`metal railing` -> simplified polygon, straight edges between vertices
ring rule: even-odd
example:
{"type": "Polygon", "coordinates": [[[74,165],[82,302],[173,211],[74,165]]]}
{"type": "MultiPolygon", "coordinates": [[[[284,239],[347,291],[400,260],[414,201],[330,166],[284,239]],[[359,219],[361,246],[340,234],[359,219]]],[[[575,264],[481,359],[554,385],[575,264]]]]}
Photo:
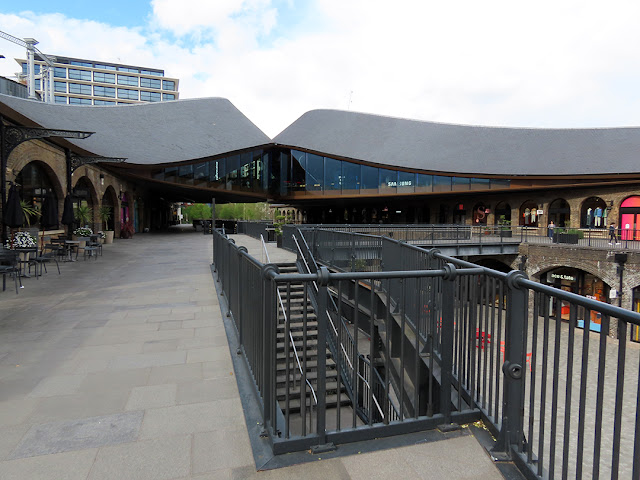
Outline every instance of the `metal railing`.
{"type": "Polygon", "coordinates": [[[615,228],[615,239],[612,239],[608,228],[588,228],[572,229],[555,227],[552,231],[546,227],[516,226],[434,225],[344,225],[309,225],[286,225],[282,227],[285,240],[282,247],[295,251],[295,247],[291,242],[291,236],[296,229],[313,231],[317,229],[347,233],[358,233],[386,237],[418,246],[459,245],[511,245],[520,243],[553,244],[561,245],[566,244],[590,247],[612,249],[640,250],[640,230],[615,228]]]}
{"type": "MultiPolygon", "coordinates": [[[[289,328],[290,323],[280,290],[278,288],[277,293],[281,316],[278,324],[284,325],[286,331],[288,331],[289,347],[285,348],[285,356],[286,360],[285,375],[287,379],[292,378],[292,387],[296,389],[296,382],[298,382],[297,388],[300,388],[300,400],[302,423],[301,421],[302,429],[301,434],[306,436],[307,426],[310,432],[314,429],[313,418],[313,411],[314,405],[317,409],[318,399],[314,387],[307,377],[307,369],[303,367],[303,362],[306,368],[306,354],[302,363],[296,346],[293,334],[289,328]],[[293,374],[290,373],[289,357],[290,359],[289,348],[292,350],[296,363],[298,376],[294,367],[293,374]],[[305,390],[308,386],[310,396],[305,390]],[[309,408],[309,415],[305,412],[309,408]],[[307,405],[307,398],[310,403],[307,405]],[[303,385],[305,391],[302,391],[303,385]]],[[[267,264],[271,263],[265,241],[262,235],[260,237],[263,254],[267,264]]],[[[306,352],[306,334],[303,337],[303,347],[306,352]]],[[[286,430],[290,430],[287,425],[286,430]]]]}
{"type": "MultiPolygon", "coordinates": [[[[640,397],[638,375],[640,368],[640,346],[628,341],[630,328],[640,328],[640,314],[528,280],[522,272],[502,273],[394,240],[363,235],[348,240],[341,232],[302,231],[319,266],[317,274],[282,275],[272,266],[260,266],[244,252],[231,255],[227,249],[241,250],[218,234],[214,259],[226,296],[228,287],[232,306],[238,280],[222,271],[228,268],[243,275],[254,270],[228,263],[227,257],[261,268],[262,289],[242,279],[243,287],[263,292],[261,316],[253,328],[264,338],[256,350],[249,340],[244,349],[249,364],[261,357],[261,372],[256,383],[262,403],[265,424],[276,453],[332,442],[340,443],[433,428],[444,423],[465,423],[482,418],[497,440],[492,455],[512,459],[529,478],[640,478],[640,397]],[[398,420],[346,428],[331,425],[324,386],[326,370],[318,369],[318,394],[317,425],[315,433],[287,439],[277,437],[284,421],[273,395],[274,338],[275,286],[295,282],[318,283],[318,345],[326,345],[328,324],[327,305],[332,297],[357,334],[356,343],[383,379],[378,399],[397,397],[398,420]],[[377,247],[379,258],[332,258],[331,245],[346,241],[377,247]],[[364,259],[367,271],[340,271],[364,259]],[[618,339],[608,338],[609,327],[618,328],[618,339]]],[[[232,312],[236,323],[249,326],[250,307],[232,312]]]]}

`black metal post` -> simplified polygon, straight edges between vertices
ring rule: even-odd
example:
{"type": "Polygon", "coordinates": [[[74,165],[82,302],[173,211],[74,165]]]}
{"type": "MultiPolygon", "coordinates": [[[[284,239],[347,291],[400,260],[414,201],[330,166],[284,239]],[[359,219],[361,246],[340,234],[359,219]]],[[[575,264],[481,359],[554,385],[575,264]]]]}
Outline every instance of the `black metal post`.
{"type": "MultiPolygon", "coordinates": [[[[0,175],[1,187],[1,203],[2,215],[4,216],[6,204],[6,172],[8,161],[5,145],[5,132],[4,119],[0,114],[0,165],[1,171],[0,175]]],[[[4,245],[7,239],[6,234],[6,227],[2,221],[2,230],[0,234],[2,245],[4,245]]]]}
{"type": "Polygon", "coordinates": [[[329,270],[325,266],[319,268],[318,277],[318,290],[317,335],[317,387],[318,391],[317,418],[316,417],[317,425],[318,445],[312,448],[312,453],[320,453],[335,450],[335,446],[331,443],[327,443],[326,432],[326,359],[328,315],[327,311],[328,297],[329,270]]]}
{"type": "Polygon", "coordinates": [[[451,389],[453,362],[454,328],[455,317],[454,312],[455,284],[456,270],[453,264],[447,263],[444,268],[448,271],[442,282],[442,314],[441,337],[441,375],[440,398],[440,412],[444,417],[444,424],[438,427],[441,431],[451,430],[451,389]]]}
{"type": "Polygon", "coordinates": [[[522,271],[511,271],[507,276],[507,315],[505,329],[505,354],[502,369],[504,377],[503,404],[502,413],[502,428],[492,452],[493,456],[500,459],[512,459],[512,449],[517,446],[521,452],[523,447],[524,431],[524,419],[522,405],[524,397],[524,372],[526,341],[526,333],[525,328],[528,311],[528,289],[519,286],[518,280],[528,278],[522,271]]]}
{"type": "MultiPolygon", "coordinates": [[[[211,229],[212,237],[214,237],[215,227],[215,198],[216,197],[212,198],[211,208],[212,212],[212,222],[211,229]]],[[[212,242],[212,248],[215,252],[215,242],[216,241],[212,242]]],[[[212,252],[212,259],[215,259],[215,254],[216,253],[212,252]]]]}

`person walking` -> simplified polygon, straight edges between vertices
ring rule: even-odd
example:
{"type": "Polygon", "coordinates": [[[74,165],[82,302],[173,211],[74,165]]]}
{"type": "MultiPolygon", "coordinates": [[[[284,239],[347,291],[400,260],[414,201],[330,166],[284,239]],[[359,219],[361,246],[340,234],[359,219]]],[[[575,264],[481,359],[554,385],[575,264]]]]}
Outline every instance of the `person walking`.
{"type": "Polygon", "coordinates": [[[612,222],[609,227],[609,245],[611,245],[615,243],[617,245],[621,243],[619,242],[618,241],[617,234],[617,230],[615,226],[615,223],[612,222]]]}
{"type": "Polygon", "coordinates": [[[548,234],[549,238],[553,239],[554,230],[555,226],[553,221],[551,221],[548,226],[548,234]]]}

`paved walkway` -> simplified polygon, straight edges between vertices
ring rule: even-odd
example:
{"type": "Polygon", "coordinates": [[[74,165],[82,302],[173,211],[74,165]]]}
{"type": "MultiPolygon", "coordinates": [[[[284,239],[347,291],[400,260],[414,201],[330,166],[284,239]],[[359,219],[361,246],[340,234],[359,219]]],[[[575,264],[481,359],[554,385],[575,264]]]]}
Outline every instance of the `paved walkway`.
{"type": "Polygon", "coordinates": [[[178,233],[140,235],[104,247],[104,256],[95,260],[61,264],[61,276],[52,267],[42,279],[26,279],[18,295],[9,287],[0,294],[0,478],[4,480],[147,479],[350,479],[400,478],[433,479],[500,479],[500,474],[473,436],[466,435],[379,452],[328,459],[265,472],[256,471],[210,268],[212,238],[190,230],[178,233]]]}

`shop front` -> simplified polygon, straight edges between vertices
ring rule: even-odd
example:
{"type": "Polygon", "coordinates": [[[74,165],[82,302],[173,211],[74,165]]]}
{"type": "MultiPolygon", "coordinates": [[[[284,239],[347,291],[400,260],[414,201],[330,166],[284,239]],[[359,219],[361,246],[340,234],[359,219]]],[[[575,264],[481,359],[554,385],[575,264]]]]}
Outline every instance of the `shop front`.
{"type": "MultiPolygon", "coordinates": [[[[609,293],[609,287],[603,280],[596,276],[582,270],[573,268],[563,267],[548,271],[541,279],[542,283],[595,300],[608,303],[609,293]]],[[[550,316],[568,321],[570,317],[570,303],[554,298],[549,299],[549,308],[550,316]]],[[[578,308],[578,328],[584,328],[585,316],[589,313],[590,325],[590,330],[599,332],[601,328],[601,316],[599,312],[593,311],[589,312],[582,308],[578,308]]]]}

